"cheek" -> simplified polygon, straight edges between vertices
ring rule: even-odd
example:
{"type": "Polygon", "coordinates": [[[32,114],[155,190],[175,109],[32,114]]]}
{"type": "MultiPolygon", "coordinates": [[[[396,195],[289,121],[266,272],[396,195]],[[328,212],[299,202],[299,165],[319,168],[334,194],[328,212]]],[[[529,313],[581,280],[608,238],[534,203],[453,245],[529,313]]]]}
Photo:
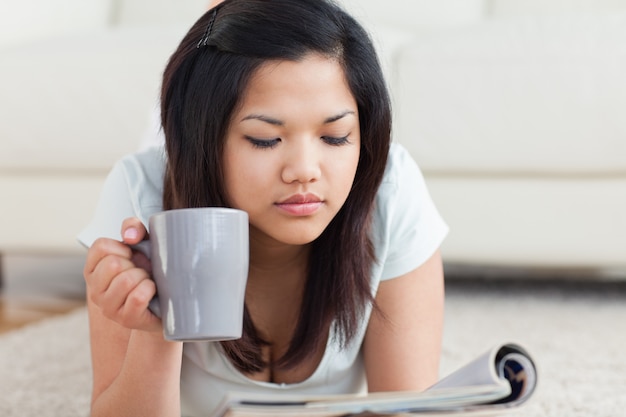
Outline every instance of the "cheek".
{"type": "Polygon", "coordinates": [[[334,171],[339,175],[335,175],[336,180],[348,187],[354,180],[356,171],[356,164],[352,159],[348,161],[344,160],[342,164],[334,171]]]}
{"type": "Polygon", "coordinates": [[[230,152],[226,151],[224,157],[224,183],[231,205],[236,208],[241,208],[240,205],[241,195],[245,193],[245,190],[242,190],[240,184],[245,184],[247,173],[240,167],[245,167],[241,162],[236,152],[230,152]]]}
{"type": "Polygon", "coordinates": [[[255,200],[255,196],[263,193],[266,187],[264,183],[267,177],[266,167],[259,163],[258,159],[247,157],[246,152],[239,151],[225,154],[225,164],[224,168],[225,174],[225,185],[231,204],[236,208],[244,209],[250,202],[255,200]]]}
{"type": "Polygon", "coordinates": [[[359,152],[355,152],[344,156],[338,161],[336,163],[332,169],[332,187],[335,190],[337,198],[342,197],[342,205],[352,188],[355,179],[359,158],[359,152]]]}

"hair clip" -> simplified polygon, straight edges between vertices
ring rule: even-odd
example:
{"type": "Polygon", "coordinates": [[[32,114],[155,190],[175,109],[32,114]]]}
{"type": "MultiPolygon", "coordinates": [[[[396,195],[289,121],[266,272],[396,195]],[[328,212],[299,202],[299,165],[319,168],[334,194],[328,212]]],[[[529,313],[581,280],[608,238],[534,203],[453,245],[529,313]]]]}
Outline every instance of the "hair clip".
{"type": "Polygon", "coordinates": [[[197,45],[197,49],[198,48],[209,45],[208,44],[209,38],[211,34],[214,22],[216,18],[217,10],[217,6],[213,11],[212,15],[207,26],[206,30],[197,45]]]}

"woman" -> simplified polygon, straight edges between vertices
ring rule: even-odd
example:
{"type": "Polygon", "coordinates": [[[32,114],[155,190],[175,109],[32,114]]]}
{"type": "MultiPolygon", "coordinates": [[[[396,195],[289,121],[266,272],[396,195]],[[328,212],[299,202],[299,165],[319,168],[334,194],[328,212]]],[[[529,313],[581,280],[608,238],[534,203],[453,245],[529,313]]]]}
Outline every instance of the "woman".
{"type": "Polygon", "coordinates": [[[209,415],[228,391],[274,392],[312,394],[391,390],[423,390],[437,380],[443,316],[443,273],[438,248],[448,230],[430,200],[419,170],[403,148],[390,144],[391,115],[388,95],[374,48],[361,26],[331,2],[317,0],[227,0],[201,17],[181,42],[164,71],[160,112],[166,140],[165,151],[154,148],[125,158],[111,171],[94,219],[79,238],[89,249],[85,266],[94,374],[92,415],[174,416],[209,415]],[[238,341],[190,343],[164,341],[160,321],[146,307],[156,291],[147,260],[128,247],[147,237],[147,217],[161,210],[203,206],[229,206],[247,211],[250,221],[250,262],[243,338],[238,341]]]}

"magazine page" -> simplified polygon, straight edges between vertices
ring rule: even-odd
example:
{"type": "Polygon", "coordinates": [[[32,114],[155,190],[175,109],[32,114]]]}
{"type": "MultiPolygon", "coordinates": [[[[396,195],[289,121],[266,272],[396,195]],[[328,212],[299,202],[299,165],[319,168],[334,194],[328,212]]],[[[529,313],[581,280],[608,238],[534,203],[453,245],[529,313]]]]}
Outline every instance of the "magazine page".
{"type": "Polygon", "coordinates": [[[272,415],[284,417],[295,415],[317,416],[322,417],[357,415],[398,415],[408,413],[425,413],[429,411],[438,411],[439,415],[443,409],[458,410],[469,405],[494,401],[506,395],[507,391],[498,386],[494,387],[484,386],[457,388],[443,388],[435,391],[418,393],[412,392],[396,392],[374,393],[365,396],[345,395],[317,397],[301,397],[291,395],[269,396],[265,395],[257,397],[248,395],[244,397],[233,395],[216,416],[259,416],[272,415]],[[224,411],[231,410],[230,414],[224,411]]]}
{"type": "MultiPolygon", "coordinates": [[[[537,381],[537,374],[536,367],[530,355],[519,345],[510,343],[498,346],[480,356],[473,361],[441,380],[430,388],[429,391],[435,391],[459,388],[463,390],[470,386],[490,386],[499,385],[508,392],[500,398],[493,401],[487,405],[493,408],[517,407],[530,398],[535,389],[537,381]]],[[[472,404],[466,404],[467,410],[472,404]]],[[[486,404],[482,404],[483,409],[486,404]]]]}
{"type": "Polygon", "coordinates": [[[517,406],[530,397],[536,384],[536,372],[534,364],[526,352],[519,346],[512,343],[495,347],[445,378],[426,391],[418,393],[414,392],[394,392],[372,393],[364,396],[350,395],[320,396],[304,396],[282,395],[278,396],[239,394],[234,393],[225,400],[216,412],[215,417],[253,417],[257,416],[298,417],[371,416],[435,415],[442,417],[455,415],[474,416],[490,415],[505,408],[517,406]]]}

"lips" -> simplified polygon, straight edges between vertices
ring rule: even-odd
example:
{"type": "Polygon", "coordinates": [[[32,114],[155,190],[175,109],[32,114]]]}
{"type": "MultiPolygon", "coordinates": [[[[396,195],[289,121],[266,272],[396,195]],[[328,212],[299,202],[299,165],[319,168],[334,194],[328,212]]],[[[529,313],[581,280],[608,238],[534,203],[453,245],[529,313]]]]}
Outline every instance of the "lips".
{"type": "Polygon", "coordinates": [[[283,211],[290,215],[297,216],[308,216],[314,214],[323,204],[323,200],[319,197],[310,193],[305,194],[295,194],[277,203],[276,206],[283,211]]]}
{"type": "Polygon", "coordinates": [[[323,201],[317,196],[308,192],[307,194],[296,194],[291,196],[284,200],[276,203],[280,205],[285,204],[300,204],[315,203],[319,203],[323,201]]]}

